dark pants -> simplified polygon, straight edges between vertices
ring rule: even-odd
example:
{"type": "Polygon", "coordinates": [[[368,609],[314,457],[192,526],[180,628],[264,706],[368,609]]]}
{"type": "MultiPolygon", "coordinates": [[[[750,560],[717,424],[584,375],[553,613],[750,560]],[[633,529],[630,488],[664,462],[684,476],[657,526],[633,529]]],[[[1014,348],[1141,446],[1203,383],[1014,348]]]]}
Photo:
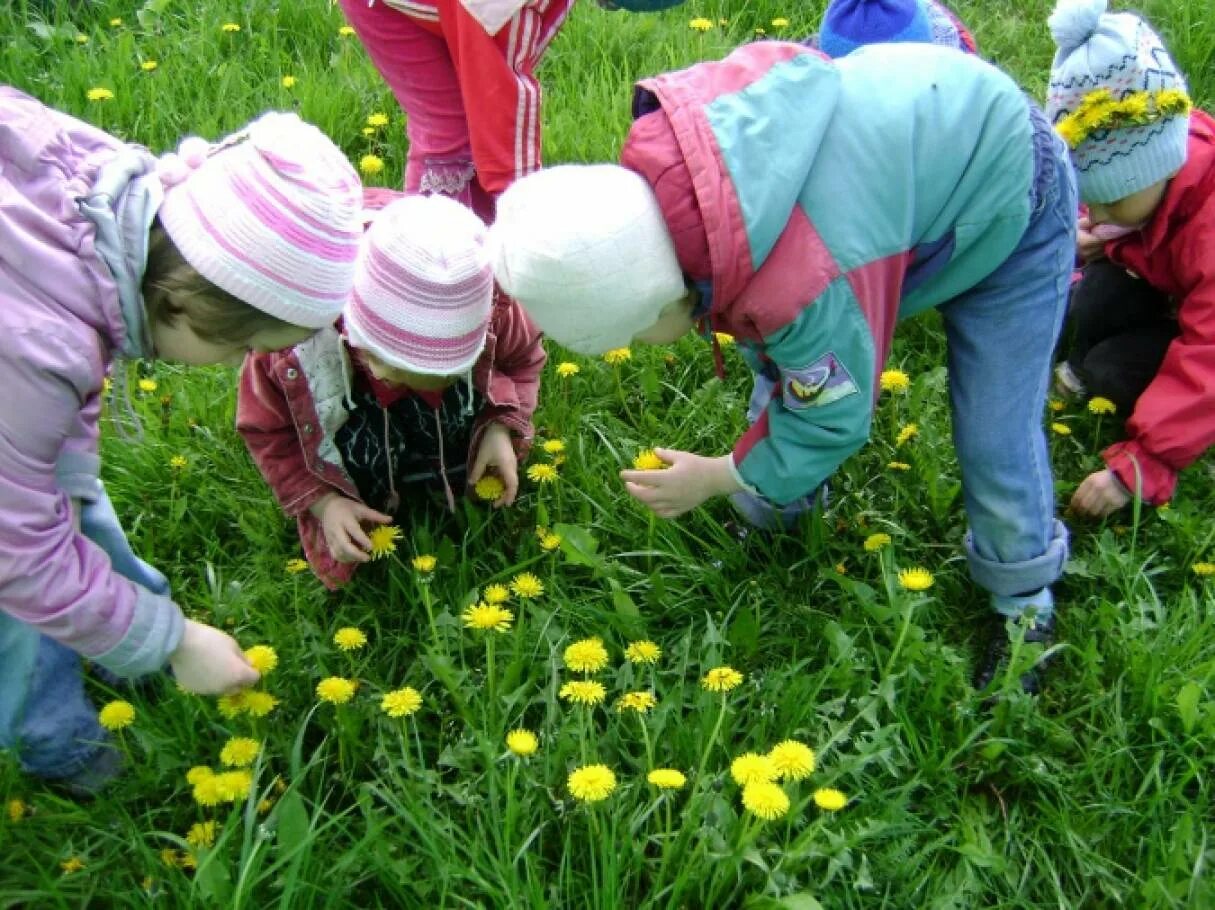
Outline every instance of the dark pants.
{"type": "Polygon", "coordinates": [[[1107,260],[1100,260],[1085,267],[1083,277],[1074,287],[1068,316],[1070,344],[1066,360],[1091,394],[1112,400],[1123,419],[1129,417],[1137,400],[1158,371],[1169,345],[1180,332],[1169,297],[1146,282],[1107,260]]]}

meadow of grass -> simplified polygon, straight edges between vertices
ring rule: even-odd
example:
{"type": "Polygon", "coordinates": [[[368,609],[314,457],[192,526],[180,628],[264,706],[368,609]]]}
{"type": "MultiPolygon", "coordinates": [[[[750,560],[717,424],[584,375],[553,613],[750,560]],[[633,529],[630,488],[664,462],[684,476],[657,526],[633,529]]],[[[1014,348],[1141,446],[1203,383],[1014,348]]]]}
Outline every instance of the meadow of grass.
{"type": "MultiPolygon", "coordinates": [[[[656,522],[625,496],[615,473],[653,444],[720,453],[742,428],[749,373],[729,347],[723,383],[703,342],[639,351],[617,366],[551,349],[537,421],[539,442],[561,440],[563,453],[536,448],[531,463],[560,462],[555,483],[526,482],[517,506],[495,514],[469,501],[453,516],[422,507],[392,556],[374,564],[338,595],[290,568],[300,548],[233,430],[234,372],[140,365],[143,442],[103,433],[104,475],[137,551],[167,573],[186,612],[278,653],[260,689],[278,700],[263,716],[181,692],[163,678],[135,691],[90,684],[98,702],[127,699],[136,717],[116,738],[130,758],[128,774],[95,802],[76,802],[19,775],[11,759],[0,758],[0,907],[445,907],[1214,907],[1212,813],[1215,725],[1215,583],[1194,570],[1215,560],[1215,473],[1209,459],[1184,473],[1173,505],[1073,526],[1074,555],[1058,588],[1060,649],[1046,695],[1032,700],[1015,692],[1011,673],[990,711],[968,682],[988,606],[964,572],[958,468],[950,445],[942,335],[932,315],[900,328],[890,365],[911,377],[907,391],[882,395],[871,444],[835,476],[829,509],[794,534],[735,541],[723,528],[729,507],[719,502],[675,522],[656,522]],[[744,808],[730,763],[791,738],[814,749],[816,770],[781,784],[789,811],[768,822],[744,808]],[[526,571],[544,592],[506,601],[514,620],[505,632],[465,629],[463,610],[526,571]],[[212,787],[226,742],[250,736],[261,746],[247,778],[212,787]],[[602,763],[616,784],[601,802],[583,802],[570,791],[570,772],[602,763]],[[604,642],[607,667],[581,673],[567,646],[593,636],[604,642]],[[584,676],[604,686],[604,703],[580,708],[558,693],[584,676]],[[422,697],[416,712],[394,718],[380,707],[384,694],[407,686],[422,697]],[[316,686],[329,676],[358,682],[350,702],[320,701],[316,686]],[[706,691],[700,681],[719,666],[737,669],[743,682],[726,693],[706,691]],[[920,593],[899,586],[899,569],[925,567],[936,583],[920,593]],[[513,755],[505,736],[518,727],[537,734],[535,754],[513,755]],[[686,785],[663,791],[646,780],[654,767],[681,770],[686,785]],[[647,639],[662,650],[654,664],[625,660],[626,646],[647,639]],[[817,790],[841,790],[848,804],[837,812],[815,804],[817,790]],[[333,637],[347,626],[363,632],[367,644],[343,651],[333,637]],[[547,551],[537,525],[562,538],[547,551]],[[417,555],[437,557],[432,571],[413,566],[417,555]]],[[[190,131],[213,137],[269,107],[295,108],[331,134],[355,161],[372,153],[386,164],[368,183],[398,184],[403,160],[402,114],[327,0],[48,4],[0,10],[0,79],[111,131],[164,151],[190,131]],[[89,89],[108,88],[113,98],[89,102],[89,89]]],[[[611,160],[627,127],[631,79],[713,56],[753,37],[810,33],[822,3],[694,1],[665,14],[627,16],[580,2],[544,62],[546,160],[611,160]]],[[[1040,96],[1050,61],[1046,0],[957,4],[987,54],[1040,96]]],[[[1145,2],[1203,104],[1215,103],[1215,14],[1207,0],[1145,2]]],[[[1096,464],[1118,421],[1072,406],[1050,414],[1060,502],[1096,464]]]]}

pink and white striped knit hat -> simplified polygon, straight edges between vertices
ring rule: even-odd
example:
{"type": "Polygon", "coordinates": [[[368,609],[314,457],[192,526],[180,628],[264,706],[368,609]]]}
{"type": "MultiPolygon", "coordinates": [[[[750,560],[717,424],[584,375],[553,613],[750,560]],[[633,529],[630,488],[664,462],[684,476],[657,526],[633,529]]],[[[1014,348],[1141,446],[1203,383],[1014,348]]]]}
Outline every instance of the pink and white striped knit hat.
{"type": "Polygon", "coordinates": [[[356,270],[353,290],[344,315],[347,335],[352,344],[392,366],[419,374],[446,376],[464,374],[472,368],[484,347],[493,296],[493,277],[485,245],[485,226],[470,210],[447,197],[433,196],[405,196],[382,208],[367,231],[356,270]]]}
{"type": "Polygon", "coordinates": [[[269,112],[215,146],[195,137],[183,141],[178,151],[161,157],[157,170],[167,190],[157,216],[185,259],[209,281],[241,300],[294,326],[317,329],[334,323],[349,295],[362,232],[360,180],[343,153],[318,129],[291,113],[269,112]]]}

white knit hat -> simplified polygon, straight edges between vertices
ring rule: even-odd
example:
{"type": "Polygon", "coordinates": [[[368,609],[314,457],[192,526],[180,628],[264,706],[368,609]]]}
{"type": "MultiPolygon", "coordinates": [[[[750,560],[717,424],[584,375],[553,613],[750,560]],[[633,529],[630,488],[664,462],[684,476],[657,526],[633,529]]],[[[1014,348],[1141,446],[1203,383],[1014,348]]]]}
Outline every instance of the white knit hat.
{"type": "Polygon", "coordinates": [[[654,192],[643,177],[616,164],[559,166],[538,171],[515,182],[499,199],[489,241],[498,285],[520,303],[544,333],[562,345],[582,354],[597,354],[629,344],[635,336],[654,325],[664,307],[685,295],[685,284],[671,238],[654,192]]]}
{"type": "Polygon", "coordinates": [[[493,278],[485,246],[485,227],[473,211],[442,195],[400,197],[378,212],[365,236],[345,317],[346,330],[352,344],[390,365],[416,373],[443,376],[463,374],[472,368],[484,347],[493,296],[493,278]]]}
{"type": "Polygon", "coordinates": [[[183,141],[178,151],[161,157],[157,170],[167,190],[157,217],[185,259],[205,278],[242,301],[292,325],[316,329],[333,323],[349,295],[361,236],[361,184],[349,161],[323,132],[290,113],[269,112],[215,146],[195,137],[183,141]]]}

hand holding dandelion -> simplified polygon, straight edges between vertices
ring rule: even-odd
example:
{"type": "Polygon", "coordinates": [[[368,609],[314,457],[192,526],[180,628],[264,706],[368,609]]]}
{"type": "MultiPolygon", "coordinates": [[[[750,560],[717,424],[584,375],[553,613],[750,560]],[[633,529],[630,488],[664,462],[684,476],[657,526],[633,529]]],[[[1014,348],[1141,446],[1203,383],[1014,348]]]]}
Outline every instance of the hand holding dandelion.
{"type": "Polygon", "coordinates": [[[310,511],[321,523],[327,546],[332,556],[339,562],[366,562],[371,558],[372,542],[363,528],[365,523],[381,525],[391,523],[392,518],[361,503],[336,493],[326,495],[311,506],[310,511]]]}
{"type": "Polygon", "coordinates": [[[220,630],[191,620],[186,620],[181,642],[169,659],[178,684],[187,691],[208,695],[230,693],[256,684],[260,677],[257,671],[253,668],[235,640],[220,630]]]}
{"type": "Polygon", "coordinates": [[[1080,516],[1096,520],[1103,518],[1131,502],[1132,495],[1126,490],[1113,472],[1107,468],[1090,474],[1080,485],[1074,493],[1069,506],[1070,510],[1080,516]]]}
{"type": "Polygon", "coordinates": [[[518,476],[517,459],[508,429],[500,423],[492,422],[486,427],[476,452],[469,475],[469,482],[475,485],[485,477],[488,469],[492,468],[504,487],[504,491],[491,503],[496,508],[512,505],[518,492],[518,476]]]}
{"type": "Polygon", "coordinates": [[[714,458],[677,450],[656,448],[653,453],[670,466],[663,470],[623,470],[620,475],[629,493],[661,517],[674,518],[698,506],[711,497],[736,492],[742,489],[735,477],[730,463],[731,455],[714,458]]]}

